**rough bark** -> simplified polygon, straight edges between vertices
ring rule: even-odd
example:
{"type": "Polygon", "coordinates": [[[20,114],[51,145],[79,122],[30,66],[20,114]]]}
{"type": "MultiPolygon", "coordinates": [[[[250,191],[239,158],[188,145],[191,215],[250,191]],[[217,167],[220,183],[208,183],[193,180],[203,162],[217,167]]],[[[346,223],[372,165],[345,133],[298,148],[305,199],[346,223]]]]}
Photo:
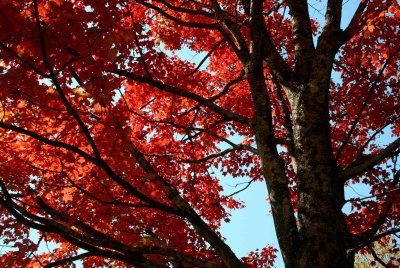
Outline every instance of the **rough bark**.
{"type": "Polygon", "coordinates": [[[256,113],[253,119],[254,125],[253,129],[256,137],[256,141],[263,170],[263,174],[266,180],[274,221],[276,231],[282,254],[286,267],[296,267],[297,253],[296,249],[299,245],[299,240],[293,208],[288,187],[288,180],[285,174],[283,161],[279,157],[274,141],[272,130],[272,119],[269,115],[271,111],[268,101],[265,84],[259,80],[252,78],[249,81],[253,90],[253,99],[256,109],[256,113]]]}
{"type": "Polygon", "coordinates": [[[327,102],[327,96],[319,95],[320,91],[310,87],[291,97],[291,103],[293,110],[295,153],[298,171],[298,208],[299,230],[301,242],[299,263],[299,267],[350,267],[346,257],[345,237],[347,232],[345,221],[341,210],[344,200],[342,183],[336,177],[336,168],[330,143],[325,141],[330,141],[329,120],[327,102]]]}
{"type": "Polygon", "coordinates": [[[273,128],[271,105],[268,95],[265,81],[263,60],[265,51],[264,46],[265,35],[266,31],[263,17],[261,11],[263,1],[254,1],[251,6],[250,13],[250,21],[249,25],[251,30],[250,55],[249,59],[243,63],[252,95],[255,111],[252,121],[252,127],[254,132],[258,150],[269,195],[275,227],[282,254],[286,267],[297,267],[297,251],[296,249],[299,245],[299,239],[294,212],[288,185],[288,179],[285,173],[285,166],[277,151],[273,128]]]}
{"type": "Polygon", "coordinates": [[[298,208],[299,230],[302,247],[299,262],[299,267],[348,267],[352,266],[346,255],[346,242],[347,232],[346,223],[341,209],[344,203],[344,185],[337,177],[337,168],[331,144],[329,108],[329,86],[333,60],[336,49],[334,42],[330,42],[331,34],[327,32],[326,36],[322,36],[319,41],[311,69],[311,73],[308,83],[298,86],[297,91],[290,94],[290,100],[292,109],[295,152],[297,166],[298,188],[298,208]]]}

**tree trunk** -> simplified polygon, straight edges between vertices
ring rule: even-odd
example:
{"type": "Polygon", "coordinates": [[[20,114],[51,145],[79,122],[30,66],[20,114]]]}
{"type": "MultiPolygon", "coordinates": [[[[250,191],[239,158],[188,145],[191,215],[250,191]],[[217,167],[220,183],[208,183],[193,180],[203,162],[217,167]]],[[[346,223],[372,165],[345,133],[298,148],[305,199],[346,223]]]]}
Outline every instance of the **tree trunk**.
{"type": "Polygon", "coordinates": [[[330,141],[331,141],[329,121],[328,95],[311,86],[306,86],[290,96],[293,114],[294,140],[296,150],[295,155],[297,166],[298,188],[298,219],[301,248],[299,248],[299,267],[353,267],[352,263],[347,260],[346,249],[346,243],[347,229],[345,220],[341,209],[344,203],[344,188],[342,182],[335,177],[337,169],[330,141]]]}

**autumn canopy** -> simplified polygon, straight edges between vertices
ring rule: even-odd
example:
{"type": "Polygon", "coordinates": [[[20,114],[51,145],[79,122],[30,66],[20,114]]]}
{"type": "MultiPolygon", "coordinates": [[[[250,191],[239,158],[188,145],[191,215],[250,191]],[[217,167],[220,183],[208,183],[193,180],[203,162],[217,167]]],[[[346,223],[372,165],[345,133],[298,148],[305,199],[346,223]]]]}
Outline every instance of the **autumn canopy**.
{"type": "MultiPolygon", "coordinates": [[[[88,267],[271,267],[277,254],[281,254],[286,267],[353,267],[354,254],[370,252],[383,266],[392,267],[396,259],[382,261],[374,252],[373,242],[394,245],[390,250],[397,252],[396,240],[391,241],[400,230],[400,165],[397,161],[400,150],[399,66],[400,62],[399,4],[392,0],[364,0],[352,5],[354,15],[345,26],[341,24],[346,1],[264,0],[108,0],[40,0],[32,1],[0,0],[0,221],[1,267],[67,267],[77,261],[88,267]],[[222,194],[221,176],[227,176],[234,184],[240,179],[266,182],[280,253],[265,241],[265,248],[237,257],[218,231],[222,221],[229,222],[229,211],[245,206],[233,196],[222,194]],[[194,62],[182,56],[182,49],[200,54],[204,59],[194,62]],[[363,196],[345,196],[345,187],[359,188],[363,196]]],[[[266,214],[270,208],[259,205],[260,213],[266,214]]]]}

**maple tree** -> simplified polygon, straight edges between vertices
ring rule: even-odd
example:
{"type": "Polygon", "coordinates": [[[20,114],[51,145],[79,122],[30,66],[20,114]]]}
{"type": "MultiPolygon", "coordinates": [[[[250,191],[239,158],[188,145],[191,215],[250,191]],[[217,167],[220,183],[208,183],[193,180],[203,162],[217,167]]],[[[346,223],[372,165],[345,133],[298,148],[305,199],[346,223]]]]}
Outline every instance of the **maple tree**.
{"type": "Polygon", "coordinates": [[[369,248],[376,241],[400,231],[398,156],[400,152],[399,62],[400,58],[399,22],[400,10],[396,0],[362,0],[348,26],[341,28],[343,0],[327,0],[324,23],[311,17],[307,0],[241,0],[129,0],[123,1],[1,0],[0,5],[0,206],[2,243],[15,247],[0,257],[2,267],[51,267],[67,265],[80,260],[85,267],[268,267],[273,265],[278,250],[268,246],[241,259],[230,248],[218,232],[222,221],[229,221],[229,211],[243,206],[233,195],[223,195],[219,174],[265,181],[281,253],[286,267],[353,267],[355,253],[369,248]],[[350,185],[365,185],[371,196],[345,199],[344,188],[350,185]],[[207,56],[196,65],[178,56],[182,47],[207,56]],[[51,252],[40,250],[39,246],[51,242],[57,247],[51,252]],[[393,137],[389,143],[378,138],[383,131],[393,137]],[[39,240],[33,238],[32,229],[38,230],[39,240]],[[351,209],[343,213],[344,204],[351,204],[351,209]]]}

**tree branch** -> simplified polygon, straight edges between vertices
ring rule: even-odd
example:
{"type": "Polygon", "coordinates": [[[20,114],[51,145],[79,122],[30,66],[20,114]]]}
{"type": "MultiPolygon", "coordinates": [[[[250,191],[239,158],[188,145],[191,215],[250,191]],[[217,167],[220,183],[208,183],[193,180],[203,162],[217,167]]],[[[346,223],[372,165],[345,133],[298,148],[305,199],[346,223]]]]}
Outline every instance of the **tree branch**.
{"type": "MultiPolygon", "coordinates": [[[[231,21],[228,17],[223,9],[222,9],[217,0],[211,0],[212,5],[215,11],[215,15],[216,19],[222,23],[229,31],[229,32],[233,37],[238,45],[238,47],[234,46],[232,45],[232,49],[234,49],[235,50],[237,55],[242,62],[246,61],[249,55],[249,51],[246,40],[242,33],[240,31],[240,25],[231,21]],[[237,48],[237,51],[235,48],[235,47],[237,48]]],[[[219,28],[220,32],[224,32],[223,29],[219,28]]]]}
{"type": "Polygon", "coordinates": [[[383,133],[383,130],[391,124],[400,119],[400,115],[398,115],[393,118],[389,118],[388,122],[387,122],[381,127],[374,132],[362,146],[356,158],[357,160],[363,153],[364,149],[368,146],[371,141],[375,139],[375,138],[379,133],[383,133]]]}
{"type": "Polygon", "coordinates": [[[307,0],[288,0],[287,2],[289,6],[289,13],[292,17],[292,24],[294,41],[295,51],[295,72],[298,77],[300,77],[300,80],[304,81],[308,78],[311,67],[312,60],[314,55],[315,51],[313,40],[311,24],[308,9],[307,0]]]}
{"type": "Polygon", "coordinates": [[[265,25],[261,27],[261,31],[264,31],[264,60],[267,64],[270,71],[276,78],[279,82],[283,86],[291,91],[297,91],[297,85],[295,77],[295,74],[288,65],[279,53],[276,47],[273,42],[271,37],[265,25]]]}
{"type": "MultiPolygon", "coordinates": [[[[369,3],[373,3],[370,1],[360,1],[360,2],[354,15],[350,23],[346,28],[346,29],[342,31],[336,40],[339,46],[343,45],[353,38],[361,29],[367,25],[369,19],[366,15],[367,8],[369,3]]],[[[375,9],[372,11],[377,13],[381,12],[388,7],[383,5],[381,9],[375,9]]]]}
{"type": "Polygon", "coordinates": [[[40,43],[42,50],[42,56],[44,64],[50,73],[49,77],[52,81],[55,86],[56,90],[58,94],[65,106],[68,111],[74,118],[77,121],[78,125],[83,132],[91,147],[96,158],[100,160],[101,156],[93,138],[91,135],[89,130],[76,111],[73,106],[72,106],[63,92],[62,88],[57,78],[57,76],[54,72],[52,67],[49,62],[47,57],[46,46],[45,40],[42,27],[40,21],[37,0],[35,0],[34,3],[35,15],[37,28],[39,33],[39,37],[40,43]]]}
{"type": "Polygon", "coordinates": [[[367,246],[375,260],[380,263],[383,267],[387,268],[391,268],[386,264],[385,264],[381,258],[378,257],[380,256],[378,256],[373,248],[374,247],[370,245],[372,244],[368,244],[367,246]]]}
{"type": "Polygon", "coordinates": [[[359,32],[364,25],[365,21],[363,17],[363,14],[369,2],[370,1],[360,1],[360,2],[354,15],[350,23],[345,30],[341,33],[340,44],[341,45],[342,45],[349,41],[353,36],[359,32]]]}
{"type": "Polygon", "coordinates": [[[135,0],[136,2],[156,11],[166,18],[180,25],[188,27],[202,28],[211,29],[217,29],[217,23],[203,23],[188,21],[183,20],[178,18],[171,15],[165,10],[162,9],[162,8],[149,3],[143,0],[135,0]]]}
{"type": "Polygon", "coordinates": [[[41,24],[39,15],[38,6],[37,0],[35,0],[33,1],[34,5],[35,15],[35,19],[39,37],[41,47],[41,51],[44,64],[51,74],[53,70],[48,60],[47,56],[46,47],[43,31],[41,24]]]}
{"type": "Polygon", "coordinates": [[[222,151],[217,153],[211,154],[199,159],[180,159],[178,160],[184,163],[201,163],[206,162],[210,160],[215,158],[224,156],[232,152],[240,150],[247,150],[247,147],[244,145],[240,144],[236,146],[222,151]]]}
{"type": "Polygon", "coordinates": [[[325,16],[325,25],[323,31],[321,35],[324,35],[324,31],[338,31],[340,28],[342,13],[343,0],[328,0],[327,6],[327,10],[325,16]]]}
{"type": "Polygon", "coordinates": [[[78,255],[63,259],[59,260],[56,261],[43,266],[45,268],[51,268],[56,267],[60,265],[68,264],[75,261],[81,260],[87,257],[93,256],[97,256],[96,255],[90,252],[84,252],[86,253],[78,254],[78,255]]]}
{"type": "Polygon", "coordinates": [[[129,192],[141,200],[149,204],[155,209],[161,210],[172,214],[180,216],[181,215],[177,210],[152,199],[148,197],[142,193],[136,188],[128,182],[123,179],[112,170],[104,160],[100,160],[92,156],[78,148],[69,144],[58,141],[51,140],[31,131],[12,125],[4,123],[0,121],[0,126],[1,128],[10,130],[26,135],[46,144],[60,148],[63,148],[73,152],[81,156],[90,162],[94,164],[105,172],[110,178],[129,192]]]}
{"type": "MultiPolygon", "coordinates": [[[[180,7],[182,6],[175,6],[171,4],[164,0],[156,0],[156,2],[158,2],[166,6],[168,9],[183,13],[194,15],[201,15],[205,17],[212,18],[214,18],[214,14],[211,13],[204,10],[196,10],[180,7]]],[[[200,4],[199,1],[198,3],[200,4]]]]}
{"type": "Polygon", "coordinates": [[[137,161],[142,168],[148,175],[161,184],[164,192],[177,208],[181,211],[183,215],[202,235],[205,239],[219,254],[224,263],[231,268],[238,268],[243,267],[241,262],[226,243],[211,229],[195,211],[180,195],[178,190],[170,184],[155,170],[151,164],[131,141],[128,150],[137,161]]]}
{"type": "MultiPolygon", "coordinates": [[[[93,253],[94,255],[107,257],[115,259],[135,265],[139,267],[166,268],[166,266],[159,265],[151,262],[139,254],[137,253],[126,255],[122,253],[108,249],[99,248],[98,246],[105,246],[99,241],[91,241],[95,244],[90,243],[91,239],[85,236],[71,228],[68,227],[68,224],[62,224],[50,219],[36,216],[28,211],[24,208],[16,204],[12,200],[9,193],[6,188],[4,183],[0,180],[0,185],[3,191],[3,195],[1,195],[0,202],[10,214],[14,216],[18,222],[34,229],[49,233],[56,233],[62,237],[67,241],[84,249],[93,253]]],[[[106,246],[105,248],[110,248],[106,246]]]]}
{"type": "Polygon", "coordinates": [[[234,121],[239,122],[245,125],[249,125],[250,119],[240,115],[234,113],[224,109],[217,105],[213,102],[201,96],[191,92],[175,87],[171,86],[155,80],[153,78],[149,77],[140,76],[125,70],[116,70],[111,73],[113,73],[131,79],[140,83],[144,83],[159,89],[160,90],[180,96],[188,98],[202,104],[227,119],[234,121]]]}
{"type": "Polygon", "coordinates": [[[38,74],[45,78],[49,78],[49,74],[46,74],[43,72],[38,68],[20,56],[14,51],[10,48],[4,44],[2,43],[0,43],[0,46],[1,48],[9,53],[21,62],[29,68],[33,70],[38,74]]]}
{"type": "Polygon", "coordinates": [[[386,236],[395,234],[400,232],[400,228],[394,228],[383,232],[376,235],[370,239],[371,243],[376,241],[386,236]]]}
{"type": "MultiPolygon", "coordinates": [[[[374,242],[387,235],[393,234],[397,233],[400,229],[398,228],[393,229],[383,232],[379,234],[376,234],[381,226],[385,221],[389,213],[391,208],[392,208],[395,197],[398,193],[395,191],[387,192],[389,195],[386,200],[381,207],[383,207],[382,211],[375,220],[370,226],[369,228],[359,235],[354,235],[354,240],[350,242],[351,248],[349,251],[350,254],[354,254],[359,250],[367,245],[369,245],[374,242]]],[[[400,180],[400,171],[397,171],[394,175],[393,181],[391,186],[396,187],[400,180]]]]}
{"type": "Polygon", "coordinates": [[[400,138],[398,138],[390,144],[384,149],[379,153],[371,158],[360,162],[353,165],[343,170],[338,174],[338,178],[344,182],[366,171],[367,171],[373,167],[378,164],[386,158],[399,154],[399,151],[397,151],[400,147],[400,138]]]}
{"type": "MultiPolygon", "coordinates": [[[[384,223],[394,203],[393,203],[395,199],[394,197],[399,193],[397,192],[391,192],[390,195],[384,203],[382,207],[383,207],[382,211],[378,216],[376,220],[370,225],[370,227],[361,234],[360,235],[364,240],[368,240],[372,238],[378,231],[379,229],[384,223]]],[[[392,183],[392,187],[396,187],[400,180],[400,171],[397,171],[394,175],[394,176],[392,183]]]]}
{"type": "Polygon", "coordinates": [[[19,221],[31,227],[45,232],[56,233],[71,243],[79,246],[89,251],[82,256],[79,255],[74,257],[61,260],[51,264],[47,267],[63,264],[86,257],[90,255],[107,257],[138,265],[137,267],[168,267],[151,262],[142,256],[144,254],[153,254],[171,257],[178,261],[182,261],[192,264],[197,267],[212,268],[221,268],[221,266],[212,262],[198,259],[175,250],[158,246],[137,246],[133,247],[123,244],[112,237],[98,230],[83,222],[71,220],[67,214],[56,211],[47,204],[39,196],[37,200],[41,210],[51,215],[51,219],[36,216],[24,208],[17,205],[12,201],[4,183],[0,179],[0,186],[2,189],[4,198],[0,199],[0,203],[5,204],[6,209],[10,211],[19,221]],[[31,218],[42,223],[42,225],[35,224],[23,217],[31,218]]]}
{"type": "Polygon", "coordinates": [[[337,160],[339,159],[342,152],[345,147],[350,139],[355,129],[355,128],[359,122],[363,113],[363,112],[367,106],[372,95],[375,89],[378,85],[378,83],[383,74],[387,67],[391,59],[393,59],[396,54],[400,52],[400,49],[398,49],[387,58],[387,59],[380,70],[376,78],[370,87],[369,91],[361,108],[358,113],[357,117],[356,118],[352,124],[349,132],[338,151],[335,158],[337,160]]]}
{"type": "Polygon", "coordinates": [[[284,261],[287,267],[295,267],[300,239],[288,185],[288,179],[285,173],[285,166],[283,161],[277,151],[274,133],[273,121],[270,97],[266,86],[264,65],[263,61],[265,54],[265,40],[268,39],[264,18],[262,14],[263,1],[258,0],[251,3],[250,8],[250,20],[249,24],[250,30],[251,50],[251,56],[244,68],[252,96],[252,102],[254,106],[254,114],[251,127],[253,129],[261,164],[263,171],[264,180],[267,186],[277,236],[284,261]]]}
{"type": "Polygon", "coordinates": [[[188,77],[192,75],[197,71],[200,69],[200,68],[204,63],[212,54],[220,45],[226,41],[225,38],[223,38],[215,44],[207,54],[199,63],[195,69],[186,76],[188,77]]]}

